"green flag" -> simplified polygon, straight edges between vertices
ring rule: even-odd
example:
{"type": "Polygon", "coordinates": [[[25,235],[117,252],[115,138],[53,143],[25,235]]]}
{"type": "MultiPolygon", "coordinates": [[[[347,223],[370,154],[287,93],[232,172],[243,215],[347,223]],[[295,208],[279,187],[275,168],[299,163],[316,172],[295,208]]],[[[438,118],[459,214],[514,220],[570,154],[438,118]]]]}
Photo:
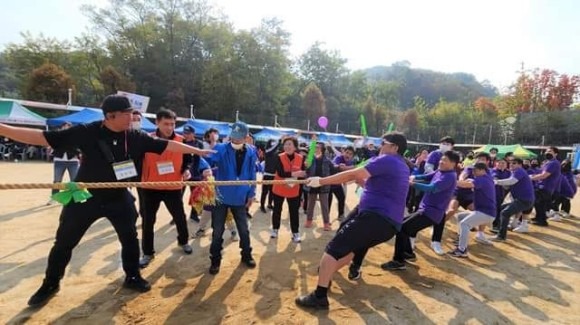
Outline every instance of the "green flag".
{"type": "Polygon", "coordinates": [[[393,122],[391,122],[388,127],[387,133],[391,132],[395,130],[395,127],[393,122]]]}
{"type": "Polygon", "coordinates": [[[363,114],[360,114],[361,132],[362,136],[367,137],[368,135],[367,131],[366,122],[365,118],[363,114]]]}
{"type": "Polygon", "coordinates": [[[311,140],[307,157],[306,162],[306,167],[310,167],[314,159],[316,147],[316,140],[311,140]]]}
{"type": "Polygon", "coordinates": [[[71,182],[66,184],[66,189],[52,195],[52,199],[62,204],[62,205],[66,205],[73,201],[77,203],[83,202],[91,198],[93,196],[85,189],[80,189],[75,182],[71,182]]]}

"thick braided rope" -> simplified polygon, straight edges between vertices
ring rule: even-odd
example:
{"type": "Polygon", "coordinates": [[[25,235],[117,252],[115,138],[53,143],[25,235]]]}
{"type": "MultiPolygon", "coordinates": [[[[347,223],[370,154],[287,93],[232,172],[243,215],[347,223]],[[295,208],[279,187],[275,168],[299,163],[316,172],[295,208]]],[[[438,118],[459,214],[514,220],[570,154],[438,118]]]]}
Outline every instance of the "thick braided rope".
{"type": "MultiPolygon", "coordinates": [[[[237,181],[183,181],[161,182],[107,182],[91,183],[75,182],[78,188],[83,189],[101,189],[124,188],[130,187],[147,188],[181,187],[186,186],[214,185],[219,186],[253,185],[257,185],[262,184],[266,185],[283,184],[305,184],[307,180],[258,180],[254,181],[246,180],[241,180],[237,181]]],[[[19,184],[0,184],[0,190],[29,189],[57,189],[62,190],[66,189],[66,183],[23,183],[19,184]]]]}

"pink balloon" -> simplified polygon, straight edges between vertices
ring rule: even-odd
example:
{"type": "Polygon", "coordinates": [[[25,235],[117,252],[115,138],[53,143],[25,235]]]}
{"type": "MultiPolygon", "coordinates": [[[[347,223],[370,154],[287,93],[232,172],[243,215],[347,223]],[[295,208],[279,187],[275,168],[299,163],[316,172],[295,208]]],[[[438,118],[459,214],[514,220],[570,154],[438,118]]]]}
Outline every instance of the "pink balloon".
{"type": "Polygon", "coordinates": [[[318,124],[321,128],[326,129],[328,125],[328,121],[327,117],[323,116],[320,116],[318,120],[318,124]]]}

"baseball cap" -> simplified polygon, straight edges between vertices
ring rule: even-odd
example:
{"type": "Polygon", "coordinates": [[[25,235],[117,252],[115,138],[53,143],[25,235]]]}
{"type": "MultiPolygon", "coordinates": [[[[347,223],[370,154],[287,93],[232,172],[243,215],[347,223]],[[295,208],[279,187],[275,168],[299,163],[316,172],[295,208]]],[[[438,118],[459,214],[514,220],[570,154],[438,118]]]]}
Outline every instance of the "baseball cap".
{"type": "Polygon", "coordinates": [[[383,136],[383,143],[392,144],[399,146],[397,151],[402,156],[407,149],[407,140],[405,136],[401,133],[396,132],[392,132],[387,134],[383,136]]]}
{"type": "Polygon", "coordinates": [[[248,125],[243,122],[236,122],[231,126],[232,130],[230,136],[231,139],[245,139],[249,132],[248,125]]]}
{"type": "Polygon", "coordinates": [[[133,109],[128,98],[124,96],[118,95],[109,95],[102,101],[101,108],[104,114],[108,113],[117,112],[132,111],[133,109]]]}
{"type": "Polygon", "coordinates": [[[186,134],[192,133],[195,134],[195,128],[190,125],[185,125],[183,128],[183,133],[186,134]]]}

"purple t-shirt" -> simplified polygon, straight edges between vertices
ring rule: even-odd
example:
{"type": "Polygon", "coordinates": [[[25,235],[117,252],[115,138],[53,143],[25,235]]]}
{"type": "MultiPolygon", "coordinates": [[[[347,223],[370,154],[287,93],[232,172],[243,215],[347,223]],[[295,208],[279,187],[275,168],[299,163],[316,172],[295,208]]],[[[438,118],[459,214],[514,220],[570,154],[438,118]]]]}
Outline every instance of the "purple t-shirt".
{"type": "Polygon", "coordinates": [[[534,186],[526,170],[520,167],[512,171],[512,177],[517,178],[518,182],[512,186],[511,190],[512,198],[520,200],[530,202],[534,202],[535,200],[534,186]]]}
{"type": "Polygon", "coordinates": [[[425,193],[418,209],[424,211],[425,215],[431,219],[434,223],[439,224],[443,218],[446,210],[448,207],[455,190],[457,182],[457,173],[453,170],[448,171],[438,171],[434,173],[429,184],[434,184],[437,190],[434,192],[425,193]]]}
{"type": "Polygon", "coordinates": [[[367,180],[359,204],[359,211],[371,211],[379,214],[399,230],[403,219],[409,185],[410,170],[401,156],[386,154],[377,157],[371,158],[365,167],[371,176],[367,180]]]}
{"type": "Polygon", "coordinates": [[[439,162],[442,156],[443,156],[443,152],[440,150],[436,150],[431,152],[430,152],[427,158],[426,164],[430,164],[433,165],[433,171],[434,171],[438,170],[439,166],[439,162]]]}
{"type": "Polygon", "coordinates": [[[486,214],[492,217],[496,217],[496,195],[494,182],[492,177],[488,173],[474,178],[473,182],[474,188],[474,206],[475,210],[486,214]]]}
{"type": "MultiPolygon", "coordinates": [[[[461,188],[457,187],[454,194],[460,201],[466,201],[473,202],[474,198],[474,194],[473,190],[465,188],[461,188]]],[[[462,173],[466,175],[466,179],[474,179],[473,171],[473,167],[471,166],[467,166],[462,173]]]]}
{"type": "Polygon", "coordinates": [[[542,168],[542,172],[546,171],[550,173],[550,176],[545,179],[538,182],[538,188],[543,189],[548,192],[552,194],[559,187],[560,183],[560,179],[561,171],[560,162],[556,159],[552,159],[545,164],[542,168]]]}
{"type": "Polygon", "coordinates": [[[333,163],[334,165],[338,165],[343,164],[347,166],[353,166],[354,164],[354,160],[346,161],[346,159],[341,155],[334,157],[333,163]]]}

